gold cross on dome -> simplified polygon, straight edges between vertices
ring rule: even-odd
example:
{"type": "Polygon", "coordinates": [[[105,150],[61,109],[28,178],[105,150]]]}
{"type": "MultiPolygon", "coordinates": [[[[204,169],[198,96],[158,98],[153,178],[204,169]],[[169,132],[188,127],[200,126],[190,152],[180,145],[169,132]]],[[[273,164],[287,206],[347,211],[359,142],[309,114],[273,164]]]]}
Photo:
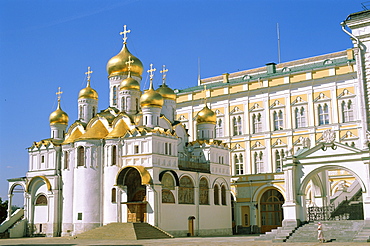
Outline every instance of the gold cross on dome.
{"type": "Polygon", "coordinates": [[[88,76],[87,77],[88,82],[90,82],[91,75],[89,75],[93,73],[94,72],[90,70],[90,67],[88,67],[88,71],[84,73],[88,76]]]}
{"type": "Polygon", "coordinates": [[[61,87],[58,87],[58,92],[56,92],[56,94],[58,98],[58,102],[59,102],[61,98],[61,94],[64,92],[60,91],[61,87]]]}
{"type": "Polygon", "coordinates": [[[124,31],[119,33],[121,34],[119,35],[123,35],[123,40],[126,45],[127,36],[127,33],[130,33],[131,31],[132,30],[127,30],[126,27],[128,26],[124,25],[124,31]]]}
{"type": "Polygon", "coordinates": [[[163,83],[165,83],[166,78],[166,74],[168,71],[168,69],[165,69],[165,65],[163,65],[163,67],[161,71],[159,72],[163,75],[162,76],[163,83]]]}
{"type": "Polygon", "coordinates": [[[150,64],[150,69],[146,71],[149,73],[150,79],[151,80],[152,80],[154,76],[154,72],[157,70],[154,68],[153,69],[153,64],[150,64]]]}
{"type": "Polygon", "coordinates": [[[128,59],[128,61],[124,63],[128,65],[128,70],[130,73],[131,68],[131,64],[135,63],[134,62],[134,60],[131,60],[131,56],[129,56],[128,59]]]}

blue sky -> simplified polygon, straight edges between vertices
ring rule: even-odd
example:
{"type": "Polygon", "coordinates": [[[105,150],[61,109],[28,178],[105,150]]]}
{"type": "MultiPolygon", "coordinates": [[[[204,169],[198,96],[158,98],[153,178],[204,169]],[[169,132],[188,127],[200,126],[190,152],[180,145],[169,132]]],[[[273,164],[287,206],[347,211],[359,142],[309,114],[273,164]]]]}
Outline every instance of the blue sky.
{"type": "MultiPolygon", "coordinates": [[[[56,109],[57,99],[55,94],[59,86],[63,92],[61,106],[68,113],[71,125],[77,118],[77,93],[86,86],[85,73],[89,65],[93,71],[90,84],[99,94],[99,111],[108,107],[108,81],[105,67],[108,60],[119,52],[122,46],[122,38],[119,34],[125,24],[131,31],[127,41],[129,50],[142,61],[146,72],[152,62],[157,69],[154,80],[155,88],[161,83],[159,71],[163,64],[168,68],[167,82],[172,89],[180,89],[196,85],[198,73],[198,57],[200,61],[202,78],[263,66],[270,62],[278,62],[276,26],[279,22],[281,43],[281,58],[282,62],[343,50],[351,47],[351,40],[341,29],[340,24],[349,14],[363,10],[360,1],[328,0],[324,1],[284,0],[267,1],[231,0],[226,1],[211,0],[187,1],[159,0],[113,0],[101,1],[69,0],[61,1],[51,0],[39,1],[1,0],[0,12],[0,197],[7,199],[7,179],[24,176],[28,167],[28,154],[26,149],[34,142],[50,137],[49,114],[56,109]]],[[[148,79],[144,72],[142,88],[148,79]]]]}

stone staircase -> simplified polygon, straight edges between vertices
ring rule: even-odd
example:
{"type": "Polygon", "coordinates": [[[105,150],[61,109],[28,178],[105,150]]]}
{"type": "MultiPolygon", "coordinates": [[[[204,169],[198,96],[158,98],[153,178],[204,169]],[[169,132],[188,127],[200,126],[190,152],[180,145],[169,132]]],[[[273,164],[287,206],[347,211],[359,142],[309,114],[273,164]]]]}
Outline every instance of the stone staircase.
{"type": "Polygon", "coordinates": [[[267,241],[271,240],[273,242],[285,242],[287,238],[288,238],[294,233],[297,228],[296,223],[286,223],[285,225],[276,229],[271,230],[271,232],[266,232],[265,234],[261,234],[258,238],[255,239],[255,241],[267,241]]]}
{"type": "MultiPolygon", "coordinates": [[[[322,221],[323,232],[325,240],[329,242],[335,241],[336,242],[367,242],[369,238],[370,234],[370,222],[366,227],[363,220],[341,220],[339,221],[322,221]]],[[[289,242],[318,242],[317,237],[317,222],[311,222],[300,227],[289,237],[284,241],[289,242]]]]}
{"type": "Polygon", "coordinates": [[[157,227],[151,225],[147,223],[112,223],[77,235],[75,238],[80,239],[116,239],[129,240],[150,239],[154,239],[173,238],[173,236],[164,231],[157,227]]]}

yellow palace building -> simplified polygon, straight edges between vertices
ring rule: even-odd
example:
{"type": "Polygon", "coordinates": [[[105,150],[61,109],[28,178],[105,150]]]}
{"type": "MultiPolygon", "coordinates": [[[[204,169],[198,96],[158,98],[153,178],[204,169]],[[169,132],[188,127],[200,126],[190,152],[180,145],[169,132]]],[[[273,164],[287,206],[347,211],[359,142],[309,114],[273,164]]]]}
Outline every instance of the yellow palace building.
{"type": "Polygon", "coordinates": [[[370,53],[368,53],[370,32],[370,10],[350,15],[341,27],[353,41],[354,46],[342,51],[279,64],[269,63],[262,67],[231,73],[226,73],[210,78],[199,79],[197,86],[177,91],[177,120],[181,121],[189,131],[190,136],[197,136],[196,116],[203,107],[205,97],[209,106],[216,114],[215,137],[230,145],[230,170],[232,177],[233,225],[235,233],[267,232],[279,226],[296,226],[305,221],[332,219],[370,219],[369,161],[369,99],[370,53]],[[328,209],[332,212],[330,216],[319,211],[328,209]]]}

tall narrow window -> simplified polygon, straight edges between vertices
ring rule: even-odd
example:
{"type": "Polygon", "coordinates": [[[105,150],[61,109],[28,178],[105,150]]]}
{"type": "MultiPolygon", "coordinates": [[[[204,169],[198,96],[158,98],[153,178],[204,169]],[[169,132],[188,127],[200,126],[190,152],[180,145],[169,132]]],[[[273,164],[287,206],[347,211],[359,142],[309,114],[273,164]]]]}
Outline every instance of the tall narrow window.
{"type": "Polygon", "coordinates": [[[172,145],[170,142],[168,145],[168,155],[172,155],[172,145]]]}
{"type": "Polygon", "coordinates": [[[163,154],[168,155],[168,143],[165,143],[164,146],[165,153],[163,154]]]}
{"type": "Polygon", "coordinates": [[[216,183],[214,186],[214,203],[215,205],[219,205],[220,204],[219,201],[219,191],[220,193],[219,188],[219,187],[216,183]]]}
{"type": "Polygon", "coordinates": [[[85,164],[85,158],[84,147],[80,146],[79,148],[78,146],[77,153],[77,165],[80,166],[84,166],[85,164]]]}
{"type": "Polygon", "coordinates": [[[295,108],[295,114],[296,128],[306,127],[306,118],[305,111],[304,107],[298,108],[299,107],[295,108]]]}
{"type": "Polygon", "coordinates": [[[222,185],[221,188],[221,204],[223,205],[227,205],[226,202],[226,189],[225,185],[222,185]]]}
{"type": "Polygon", "coordinates": [[[326,103],[323,105],[319,104],[318,107],[319,124],[320,125],[330,124],[329,123],[329,112],[328,105],[326,103]]]}
{"type": "Polygon", "coordinates": [[[140,111],[139,110],[139,103],[137,97],[135,100],[135,104],[136,112],[140,111]]]}
{"type": "Polygon", "coordinates": [[[68,169],[69,157],[69,152],[68,151],[64,151],[64,169],[68,169]]]}
{"type": "Polygon", "coordinates": [[[242,120],[240,116],[236,117],[233,117],[233,134],[234,136],[239,135],[243,134],[242,133],[242,120]]]}
{"type": "Polygon", "coordinates": [[[262,151],[258,152],[255,152],[254,154],[254,158],[255,170],[256,174],[261,173],[265,172],[264,171],[263,160],[263,155],[262,151]]]}
{"type": "Polygon", "coordinates": [[[125,101],[125,97],[122,97],[121,100],[121,111],[125,112],[126,110],[125,101]]]}
{"type": "Polygon", "coordinates": [[[112,146],[112,165],[116,165],[117,163],[117,148],[114,144],[114,146],[112,146]]]}
{"type": "Polygon", "coordinates": [[[284,150],[282,149],[280,150],[276,150],[275,153],[275,164],[276,172],[281,172],[282,170],[283,160],[285,157],[284,150]]]}
{"type": "Polygon", "coordinates": [[[96,113],[96,108],[94,107],[92,107],[92,117],[95,117],[96,113]]]}
{"type": "Polygon", "coordinates": [[[178,192],[179,196],[178,198],[179,204],[194,204],[194,186],[192,180],[187,176],[185,176],[180,179],[180,186],[178,192]]]}
{"type": "Polygon", "coordinates": [[[261,114],[260,113],[256,114],[254,114],[252,115],[253,129],[253,133],[258,133],[262,131],[262,130],[261,114]]]}
{"type": "Polygon", "coordinates": [[[117,88],[115,85],[113,88],[113,105],[116,105],[117,103],[117,88]]]}
{"type": "Polygon", "coordinates": [[[222,137],[223,135],[223,123],[221,118],[220,117],[217,121],[216,126],[216,137],[222,137]]]}
{"type": "Polygon", "coordinates": [[[275,111],[273,112],[274,126],[274,130],[282,130],[283,128],[283,114],[281,110],[277,111],[275,111]]]}
{"type": "Polygon", "coordinates": [[[342,107],[342,116],[343,122],[349,122],[354,120],[353,109],[353,105],[351,100],[346,101],[348,102],[343,101],[341,105],[342,107]]]}
{"type": "Polygon", "coordinates": [[[238,175],[242,175],[244,174],[243,165],[243,155],[241,154],[239,154],[239,157],[236,153],[234,156],[235,170],[235,174],[238,175]]]}
{"type": "Polygon", "coordinates": [[[116,203],[117,201],[117,193],[116,188],[112,188],[111,195],[111,201],[112,203],[116,203]]]}
{"type": "Polygon", "coordinates": [[[79,107],[79,118],[80,120],[83,119],[84,116],[83,111],[83,107],[81,104],[79,107]]]}

